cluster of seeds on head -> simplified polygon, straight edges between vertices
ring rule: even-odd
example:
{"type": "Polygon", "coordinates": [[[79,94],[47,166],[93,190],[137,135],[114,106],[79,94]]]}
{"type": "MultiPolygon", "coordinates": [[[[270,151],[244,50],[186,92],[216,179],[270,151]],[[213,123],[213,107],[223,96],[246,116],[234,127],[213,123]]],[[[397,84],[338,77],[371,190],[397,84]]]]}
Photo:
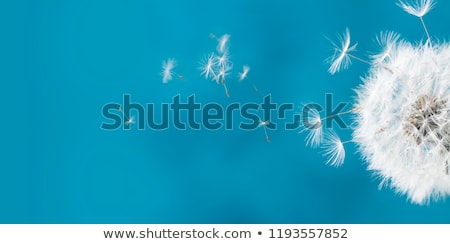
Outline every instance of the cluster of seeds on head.
{"type": "Polygon", "coordinates": [[[355,106],[350,112],[356,114],[352,139],[342,142],[334,131],[323,133],[322,122],[330,118],[330,116],[321,117],[318,110],[308,114],[308,121],[315,121],[314,126],[310,126],[301,131],[310,131],[306,137],[306,144],[315,147],[320,146],[324,148],[324,155],[328,158],[326,162],[333,166],[341,166],[345,158],[344,143],[353,142],[357,144],[362,155],[369,164],[369,168],[382,178],[382,184],[389,184],[398,192],[406,195],[414,203],[423,204],[432,199],[436,200],[450,195],[449,163],[450,159],[450,102],[448,97],[449,85],[448,81],[450,45],[432,41],[423,17],[436,5],[434,0],[401,0],[396,3],[406,12],[419,18],[426,35],[426,42],[415,44],[400,39],[398,34],[391,32],[383,32],[375,39],[381,47],[381,52],[370,55],[368,59],[358,57],[354,53],[357,45],[350,42],[350,33],[347,28],[343,35],[338,36],[340,44],[332,42],[334,52],[328,60],[330,64],[328,71],[333,74],[349,67],[353,59],[370,65],[369,73],[363,80],[363,84],[356,89],[357,95],[355,106]],[[380,129],[380,117],[383,125],[380,129]]]}
{"type": "MultiPolygon", "coordinates": [[[[445,110],[447,107],[447,99],[443,99],[437,96],[421,95],[410,107],[407,113],[405,122],[403,125],[403,129],[406,135],[412,137],[418,145],[424,146],[426,148],[439,147],[441,155],[448,155],[450,152],[450,125],[447,117],[448,115],[445,110]]],[[[449,170],[448,164],[448,160],[445,163],[445,171],[447,175],[449,170]]]]}
{"type": "Polygon", "coordinates": [[[447,101],[436,96],[422,95],[417,98],[417,99],[410,107],[407,113],[406,123],[404,125],[404,130],[407,135],[413,136],[418,145],[425,143],[437,144],[442,141],[445,143],[444,146],[448,151],[449,147],[448,140],[446,140],[449,136],[442,126],[442,113],[446,106],[447,101]]]}

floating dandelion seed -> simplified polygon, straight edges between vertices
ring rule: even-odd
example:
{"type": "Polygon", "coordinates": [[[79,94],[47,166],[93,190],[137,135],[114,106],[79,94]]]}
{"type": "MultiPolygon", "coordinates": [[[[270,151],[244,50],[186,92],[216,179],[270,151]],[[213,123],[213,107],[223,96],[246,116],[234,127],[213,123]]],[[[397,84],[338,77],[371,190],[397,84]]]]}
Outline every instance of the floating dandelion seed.
{"type": "Polygon", "coordinates": [[[232,68],[232,66],[221,66],[219,71],[218,72],[217,79],[221,81],[221,83],[224,88],[225,92],[228,98],[229,96],[230,98],[230,94],[226,84],[226,78],[229,74],[229,72],[232,68]]]}
{"type": "Polygon", "coordinates": [[[322,120],[318,111],[314,109],[315,110],[311,110],[311,120],[307,122],[310,125],[299,133],[309,130],[309,132],[306,138],[306,145],[314,148],[319,146],[322,143],[323,139],[323,135],[322,120]]]}
{"type": "Polygon", "coordinates": [[[340,71],[341,68],[347,69],[348,67],[351,63],[351,58],[350,60],[351,55],[349,53],[353,51],[355,51],[357,44],[350,46],[350,35],[348,27],[345,32],[342,36],[338,36],[341,46],[338,46],[337,44],[330,40],[334,48],[334,53],[328,60],[331,64],[331,65],[328,71],[332,74],[336,73],[336,72],[340,71]]]}
{"type": "MultiPolygon", "coordinates": [[[[355,109],[350,111],[355,114],[354,129],[351,142],[356,143],[363,158],[368,164],[368,169],[381,178],[380,186],[392,187],[398,193],[404,195],[413,203],[424,204],[450,196],[450,178],[449,171],[450,149],[450,44],[444,42],[433,47],[422,17],[434,7],[434,2],[430,0],[421,0],[414,3],[399,2],[399,6],[409,13],[421,18],[428,39],[425,43],[413,44],[401,39],[398,35],[392,32],[382,33],[377,39],[382,48],[381,52],[371,56],[371,62],[363,61],[370,64],[368,74],[362,79],[363,83],[356,89],[355,109]]],[[[326,136],[322,144],[328,157],[327,163],[334,166],[341,165],[345,157],[344,144],[334,132],[326,136]]],[[[349,58],[355,58],[347,53],[353,49],[350,45],[349,32],[345,33],[342,48],[336,50],[340,53],[333,58],[333,62],[329,70],[332,74],[339,71],[340,67],[349,63],[349,58]]],[[[310,141],[315,142],[315,135],[311,134],[310,141]]]]}
{"type": "Polygon", "coordinates": [[[201,75],[205,75],[205,79],[213,79],[217,81],[218,80],[217,77],[215,69],[215,67],[217,64],[216,58],[214,53],[210,53],[205,59],[200,62],[201,67],[200,65],[201,75]]]}
{"type": "Polygon", "coordinates": [[[404,3],[403,1],[399,1],[398,4],[401,8],[408,13],[417,17],[422,17],[428,13],[434,6],[435,4],[433,0],[416,0],[416,2],[414,3],[404,3]]]}
{"type": "Polygon", "coordinates": [[[176,62],[174,59],[170,58],[168,59],[163,61],[162,65],[162,69],[161,74],[163,78],[162,77],[162,82],[165,83],[169,83],[167,82],[173,79],[173,75],[177,75],[180,80],[185,80],[185,78],[181,75],[180,75],[173,71],[173,70],[176,66],[176,62]]]}
{"type": "Polygon", "coordinates": [[[341,140],[337,134],[333,131],[330,131],[326,136],[323,143],[324,152],[324,156],[328,158],[326,162],[326,163],[331,165],[332,166],[338,167],[342,165],[344,161],[345,157],[344,143],[341,140]]]}
{"type": "Polygon", "coordinates": [[[167,83],[168,81],[172,80],[172,76],[173,74],[172,70],[175,66],[176,64],[174,59],[169,59],[164,61],[163,60],[162,67],[163,71],[162,69],[161,75],[163,76],[163,83],[167,83]]]}
{"type": "Polygon", "coordinates": [[[270,121],[269,120],[265,121],[261,121],[260,119],[258,126],[259,127],[263,127],[265,135],[266,141],[269,142],[270,142],[270,138],[268,134],[266,126],[270,124],[270,121]]]}
{"type": "MultiPolygon", "coordinates": [[[[250,67],[248,65],[244,65],[243,68],[242,72],[240,72],[238,73],[239,77],[239,81],[242,81],[247,79],[248,81],[247,76],[250,70],[250,67]]],[[[256,85],[249,81],[249,82],[252,86],[255,91],[258,91],[258,89],[256,85]]]]}
{"type": "Polygon", "coordinates": [[[205,77],[205,79],[209,79],[213,80],[218,84],[222,85],[223,88],[227,97],[231,97],[226,83],[226,79],[229,75],[233,67],[228,50],[228,42],[230,35],[226,34],[219,38],[217,38],[214,34],[210,34],[210,37],[217,39],[218,43],[217,49],[217,53],[211,53],[206,56],[200,63],[201,75],[205,77]]]}
{"type": "Polygon", "coordinates": [[[399,1],[398,4],[406,12],[419,18],[427,36],[429,42],[431,42],[430,36],[427,28],[423,19],[424,14],[425,15],[434,7],[435,3],[433,0],[416,0],[416,2],[412,3],[404,3],[403,1],[399,1]]]}
{"type": "Polygon", "coordinates": [[[381,63],[387,59],[390,59],[392,54],[392,49],[394,48],[400,37],[400,35],[394,32],[390,31],[386,32],[381,32],[381,34],[380,35],[376,37],[376,41],[379,46],[380,46],[381,50],[382,51],[371,56],[373,64],[381,63]]]}
{"type": "Polygon", "coordinates": [[[304,118],[303,124],[306,125],[304,129],[300,130],[299,133],[304,133],[302,132],[308,131],[308,135],[306,136],[305,141],[307,146],[311,146],[313,148],[319,147],[324,141],[323,121],[325,121],[329,119],[358,111],[360,109],[357,107],[349,110],[334,114],[330,115],[326,117],[321,117],[319,111],[316,109],[311,109],[308,114],[306,118],[304,118]]]}
{"type": "Polygon", "coordinates": [[[224,65],[226,66],[221,66],[219,70],[218,71],[218,75],[217,75],[222,82],[222,83],[224,82],[226,77],[229,76],[230,72],[232,68],[232,66],[224,65]]]}
{"type": "Polygon", "coordinates": [[[211,33],[210,36],[212,38],[216,39],[218,43],[217,46],[217,51],[221,54],[227,51],[228,47],[228,43],[230,38],[230,35],[229,34],[225,34],[218,38],[218,37],[211,33]]]}
{"type": "Polygon", "coordinates": [[[132,116],[126,120],[125,125],[128,125],[136,123],[135,122],[135,118],[136,117],[132,116]]]}
{"type": "MultiPolygon", "coordinates": [[[[216,39],[217,43],[216,51],[210,53],[206,56],[200,61],[200,75],[206,79],[210,79],[216,82],[217,84],[222,85],[223,88],[227,97],[230,97],[230,93],[227,86],[227,80],[230,75],[233,68],[233,64],[230,57],[230,53],[228,48],[230,36],[229,34],[225,34],[220,37],[216,37],[214,34],[210,34],[210,37],[216,39]]],[[[248,72],[250,71],[250,67],[247,65],[243,65],[243,71],[239,73],[239,81],[242,81],[247,78],[248,72]]],[[[248,81],[253,87],[256,92],[259,89],[250,81],[248,81]]]]}
{"type": "Polygon", "coordinates": [[[217,64],[218,67],[231,66],[232,66],[231,62],[230,61],[230,56],[228,52],[225,52],[220,55],[221,56],[216,56],[216,60],[217,64]]]}
{"type": "Polygon", "coordinates": [[[121,108],[119,105],[118,109],[123,115],[125,119],[125,125],[127,126],[131,124],[134,124],[135,122],[135,118],[134,116],[128,117],[121,108]]]}
{"type": "Polygon", "coordinates": [[[250,67],[248,65],[244,65],[243,67],[243,71],[241,72],[239,72],[239,81],[242,81],[247,78],[247,75],[250,70],[250,67]]]}

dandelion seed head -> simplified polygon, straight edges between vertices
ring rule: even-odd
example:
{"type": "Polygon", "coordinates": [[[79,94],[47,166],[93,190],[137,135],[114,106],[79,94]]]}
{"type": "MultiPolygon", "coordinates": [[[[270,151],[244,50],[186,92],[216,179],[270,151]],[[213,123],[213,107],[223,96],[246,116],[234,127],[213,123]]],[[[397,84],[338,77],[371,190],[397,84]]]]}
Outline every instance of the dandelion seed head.
{"type": "Polygon", "coordinates": [[[361,109],[357,112],[356,123],[353,140],[359,145],[359,149],[371,170],[381,177],[383,184],[392,187],[396,192],[406,195],[413,203],[424,204],[450,195],[450,177],[448,172],[450,153],[450,87],[449,83],[450,71],[450,45],[446,43],[432,47],[425,43],[416,45],[388,37],[387,40],[396,40],[390,43],[389,59],[384,59],[383,65],[372,65],[361,86],[356,89],[357,95],[356,103],[361,109]]]}
{"type": "MultiPolygon", "coordinates": [[[[367,163],[368,169],[381,179],[380,187],[384,186],[392,188],[396,192],[407,197],[412,203],[425,204],[445,198],[450,196],[450,63],[450,43],[431,43],[429,32],[422,17],[434,7],[435,2],[431,0],[399,1],[398,5],[406,12],[419,17],[427,37],[425,42],[413,44],[400,38],[395,32],[382,32],[376,39],[377,44],[381,47],[380,51],[370,56],[370,62],[349,53],[356,49],[356,44],[351,46],[349,30],[339,37],[340,45],[333,43],[334,55],[329,58],[331,65],[328,71],[333,74],[343,68],[347,68],[350,63],[350,57],[371,65],[361,84],[354,90],[357,94],[355,104],[353,130],[351,142],[356,143],[363,158],[367,163]]],[[[323,141],[319,143],[317,132],[310,132],[307,143],[322,146],[329,165],[340,166],[345,158],[344,144],[334,132],[325,135],[323,141]]]]}

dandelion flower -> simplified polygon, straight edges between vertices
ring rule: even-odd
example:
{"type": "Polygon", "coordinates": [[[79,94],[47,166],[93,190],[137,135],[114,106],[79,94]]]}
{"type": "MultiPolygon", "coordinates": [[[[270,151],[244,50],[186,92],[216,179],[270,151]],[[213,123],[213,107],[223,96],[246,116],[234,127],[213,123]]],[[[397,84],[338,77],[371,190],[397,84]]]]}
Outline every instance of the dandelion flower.
{"type": "MultiPolygon", "coordinates": [[[[412,44],[405,41],[399,41],[397,37],[388,38],[390,52],[389,59],[384,60],[383,66],[374,65],[370,67],[369,73],[363,80],[363,84],[356,90],[357,94],[356,104],[361,108],[356,114],[356,126],[353,136],[364,158],[368,163],[368,168],[380,176],[382,185],[390,186],[398,193],[406,195],[413,203],[424,204],[450,195],[449,159],[450,155],[450,87],[448,81],[450,74],[450,45],[445,43],[435,47],[425,44],[412,44]]],[[[407,5],[400,1],[400,6],[409,13],[420,17],[427,13],[433,6],[433,1],[422,1],[415,5],[407,5]]]]}
{"type": "MultiPolygon", "coordinates": [[[[351,110],[355,115],[351,142],[357,144],[358,149],[370,170],[381,179],[380,186],[388,186],[415,204],[428,204],[432,199],[436,201],[450,196],[450,175],[449,171],[450,151],[450,44],[443,42],[433,46],[429,40],[423,43],[411,43],[400,39],[399,35],[392,32],[384,32],[376,39],[382,47],[381,52],[372,56],[373,62],[368,62],[370,67],[361,84],[356,89],[355,109],[351,110]]],[[[338,166],[342,164],[345,156],[344,144],[334,132],[326,135],[322,144],[328,165],[338,166]]],[[[341,49],[336,49],[339,53],[333,60],[333,64],[330,68],[330,74],[338,71],[341,66],[349,62],[350,40],[347,30],[341,49]]],[[[430,0],[421,0],[412,5],[400,1],[399,6],[409,13],[422,18],[435,4],[430,0]]],[[[315,133],[309,136],[311,143],[317,142],[315,133]]]]}
{"type": "Polygon", "coordinates": [[[380,66],[372,66],[364,82],[357,90],[358,97],[356,103],[362,108],[357,113],[354,139],[359,145],[362,155],[369,163],[369,169],[380,175],[384,184],[389,185],[402,194],[406,194],[411,201],[420,204],[428,203],[430,199],[438,199],[443,196],[450,195],[450,177],[448,173],[448,160],[450,156],[450,89],[448,81],[450,74],[450,45],[446,44],[433,48],[427,45],[421,45],[415,46],[406,42],[398,42],[391,47],[396,55],[383,64],[396,72],[388,72],[380,66]]]}
{"type": "Polygon", "coordinates": [[[334,53],[328,60],[331,64],[328,70],[331,74],[333,74],[337,72],[342,68],[347,69],[348,67],[351,63],[351,61],[349,53],[355,50],[356,50],[357,43],[350,47],[350,35],[348,27],[345,32],[342,36],[338,36],[341,46],[339,46],[335,43],[331,41],[332,44],[334,48],[334,53]]]}
{"type": "Polygon", "coordinates": [[[334,131],[330,131],[325,137],[323,144],[324,151],[324,155],[328,158],[326,162],[328,164],[332,166],[338,167],[342,165],[344,161],[345,157],[345,153],[344,144],[339,137],[334,131]]]}

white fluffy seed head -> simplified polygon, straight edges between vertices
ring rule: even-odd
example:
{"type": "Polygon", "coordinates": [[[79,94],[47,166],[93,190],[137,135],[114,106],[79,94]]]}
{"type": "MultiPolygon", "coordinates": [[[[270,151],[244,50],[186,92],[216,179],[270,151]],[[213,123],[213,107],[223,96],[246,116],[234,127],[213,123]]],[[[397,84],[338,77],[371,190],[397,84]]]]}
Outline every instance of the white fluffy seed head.
{"type": "Polygon", "coordinates": [[[368,164],[368,168],[373,171],[382,178],[382,183],[393,188],[399,193],[404,194],[414,203],[424,204],[450,195],[450,177],[449,173],[450,141],[450,45],[445,43],[432,47],[426,44],[414,45],[396,38],[388,38],[389,42],[389,59],[383,59],[382,64],[374,64],[370,69],[361,86],[356,89],[357,95],[356,106],[361,108],[357,113],[353,140],[359,145],[359,149],[368,164]]]}
{"type": "MultiPolygon", "coordinates": [[[[450,196],[450,45],[446,43],[431,43],[428,31],[422,18],[434,7],[435,2],[431,0],[418,0],[407,2],[399,1],[398,5],[405,11],[420,18],[428,38],[425,43],[414,44],[401,40],[399,35],[393,32],[383,32],[375,39],[382,50],[371,56],[371,63],[348,53],[355,50],[356,44],[350,47],[350,35],[348,29],[340,38],[341,45],[334,44],[334,55],[327,60],[332,64],[328,70],[332,75],[342,68],[347,68],[353,58],[371,65],[368,74],[363,80],[363,84],[356,89],[357,97],[354,111],[356,115],[352,142],[357,143],[362,156],[368,163],[368,168],[381,178],[380,186],[389,186],[399,193],[405,195],[412,203],[423,204],[450,196]]],[[[344,145],[334,132],[326,136],[321,144],[325,149],[324,155],[328,157],[327,164],[338,166],[342,164],[345,156],[344,145]]],[[[310,131],[307,139],[313,142],[317,135],[310,131]]]]}

